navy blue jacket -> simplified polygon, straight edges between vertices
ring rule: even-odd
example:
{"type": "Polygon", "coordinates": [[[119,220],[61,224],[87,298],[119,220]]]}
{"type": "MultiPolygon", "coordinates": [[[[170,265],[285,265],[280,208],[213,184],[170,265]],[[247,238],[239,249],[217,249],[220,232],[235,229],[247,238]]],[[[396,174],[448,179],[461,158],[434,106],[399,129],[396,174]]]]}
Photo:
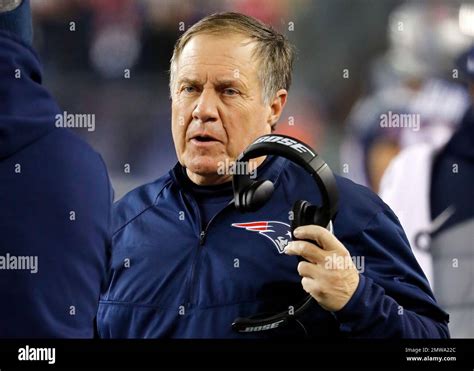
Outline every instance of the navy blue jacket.
{"type": "Polygon", "coordinates": [[[298,257],[282,254],[282,242],[289,237],[289,213],[295,200],[304,199],[320,205],[320,195],[311,177],[301,168],[283,158],[271,157],[258,170],[259,178],[270,179],[275,183],[275,190],[269,202],[255,213],[239,213],[231,202],[216,214],[206,226],[202,226],[198,204],[185,186],[180,165],[156,181],[133,190],[114,205],[114,227],[110,282],[108,288],[101,297],[97,319],[99,335],[105,338],[233,338],[303,336],[303,325],[311,337],[434,338],[448,338],[447,315],[437,305],[426,279],[415,259],[400,224],[391,210],[371,191],[344,178],[337,177],[341,205],[334,226],[336,235],[353,256],[365,257],[359,286],[351,299],[343,309],[335,313],[324,310],[316,302],[300,319],[300,324],[293,322],[289,327],[260,333],[242,334],[233,332],[230,325],[236,317],[244,317],[263,312],[286,310],[304,296],[297,271],[298,257]],[[244,228],[238,223],[269,222],[266,232],[250,227],[244,228]]]}
{"type": "Polygon", "coordinates": [[[110,232],[111,190],[105,166],[100,156],[88,145],[66,129],[55,128],[55,115],[61,112],[41,83],[41,71],[37,56],[30,47],[11,36],[0,32],[0,298],[0,337],[57,337],[88,338],[94,336],[94,326],[101,286],[105,281],[110,232]],[[13,269],[15,258],[32,256],[29,265],[23,264],[23,268],[33,268],[35,256],[38,265],[33,269],[13,269]]]}

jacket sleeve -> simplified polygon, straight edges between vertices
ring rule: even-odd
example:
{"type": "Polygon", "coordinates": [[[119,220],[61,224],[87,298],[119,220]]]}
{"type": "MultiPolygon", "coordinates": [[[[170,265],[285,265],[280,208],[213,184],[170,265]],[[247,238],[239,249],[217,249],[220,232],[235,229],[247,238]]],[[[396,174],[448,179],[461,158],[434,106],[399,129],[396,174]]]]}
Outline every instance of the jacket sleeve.
{"type": "Polygon", "coordinates": [[[358,234],[343,242],[353,256],[358,253],[362,255],[358,260],[362,263],[359,270],[360,274],[360,281],[358,287],[349,302],[340,311],[332,312],[339,324],[339,329],[349,337],[360,338],[450,338],[447,324],[449,317],[438,305],[426,279],[412,252],[403,230],[396,217],[390,209],[386,208],[376,214],[366,227],[358,234]]]}

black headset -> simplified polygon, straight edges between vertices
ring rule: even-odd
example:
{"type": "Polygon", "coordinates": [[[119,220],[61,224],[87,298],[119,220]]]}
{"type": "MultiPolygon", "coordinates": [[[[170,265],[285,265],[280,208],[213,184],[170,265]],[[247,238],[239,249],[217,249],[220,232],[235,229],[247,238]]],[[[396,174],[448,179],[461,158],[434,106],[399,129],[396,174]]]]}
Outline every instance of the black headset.
{"type": "MultiPolygon", "coordinates": [[[[271,198],[274,190],[274,184],[269,180],[254,180],[250,178],[251,173],[248,168],[249,160],[263,156],[274,155],[284,157],[304,168],[315,181],[322,196],[322,206],[313,205],[307,201],[299,200],[294,203],[292,211],[291,229],[292,239],[296,240],[292,232],[299,226],[312,224],[322,226],[332,231],[332,222],[336,215],[338,207],[338,192],[335,178],[329,167],[316,152],[304,143],[294,138],[288,136],[271,134],[262,136],[255,140],[236,160],[235,168],[241,171],[234,172],[233,179],[234,203],[236,208],[242,212],[250,212],[258,210],[271,198]]],[[[293,313],[286,311],[269,316],[258,315],[247,318],[236,318],[232,324],[232,328],[237,332],[248,333],[270,330],[285,325],[292,319],[296,317],[309,307],[313,299],[310,294],[300,303],[294,307],[293,313]]]]}

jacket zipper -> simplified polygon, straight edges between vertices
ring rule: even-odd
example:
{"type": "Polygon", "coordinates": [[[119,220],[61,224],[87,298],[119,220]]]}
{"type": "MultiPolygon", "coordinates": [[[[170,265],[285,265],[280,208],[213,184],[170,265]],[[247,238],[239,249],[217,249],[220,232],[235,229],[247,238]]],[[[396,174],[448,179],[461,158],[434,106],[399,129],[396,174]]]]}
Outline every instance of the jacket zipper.
{"type": "MultiPolygon", "coordinates": [[[[202,227],[199,236],[199,242],[197,251],[194,256],[191,271],[191,275],[190,280],[188,285],[186,305],[189,308],[194,302],[194,288],[197,280],[195,280],[195,275],[197,267],[201,253],[202,247],[205,243],[206,238],[209,227],[218,215],[225,211],[230,206],[234,203],[231,201],[223,208],[216,213],[209,221],[206,226],[202,227]]],[[[192,197],[190,197],[198,212],[199,218],[199,223],[201,226],[201,214],[199,208],[197,204],[192,197]]]]}

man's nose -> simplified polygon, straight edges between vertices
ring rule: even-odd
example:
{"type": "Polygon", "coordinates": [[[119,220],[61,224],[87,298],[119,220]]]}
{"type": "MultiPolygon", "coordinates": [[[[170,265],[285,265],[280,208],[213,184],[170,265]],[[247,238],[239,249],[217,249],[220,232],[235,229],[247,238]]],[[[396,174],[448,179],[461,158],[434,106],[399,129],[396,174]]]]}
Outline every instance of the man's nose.
{"type": "Polygon", "coordinates": [[[193,119],[198,120],[204,123],[207,122],[212,122],[218,120],[218,111],[217,106],[218,102],[218,98],[213,90],[209,89],[204,89],[200,95],[195,108],[193,112],[193,119]]]}

